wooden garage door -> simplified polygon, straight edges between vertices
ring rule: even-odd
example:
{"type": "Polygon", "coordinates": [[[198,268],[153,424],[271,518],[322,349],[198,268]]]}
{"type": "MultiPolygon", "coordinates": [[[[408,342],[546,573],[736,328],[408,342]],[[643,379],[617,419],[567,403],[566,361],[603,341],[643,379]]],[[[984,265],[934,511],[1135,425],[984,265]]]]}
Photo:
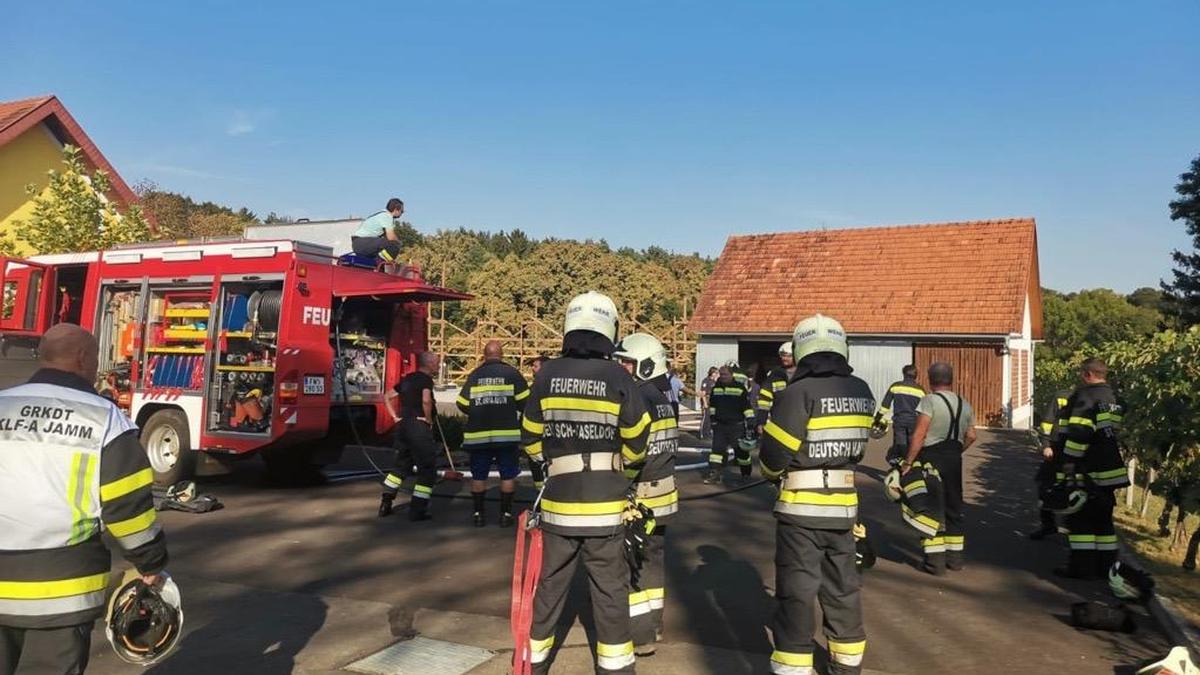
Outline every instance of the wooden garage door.
{"type": "Polygon", "coordinates": [[[948,362],[954,369],[956,390],[974,407],[977,425],[1000,426],[1004,423],[1002,404],[1003,384],[1003,361],[996,345],[952,344],[919,344],[915,345],[915,362],[918,368],[920,383],[928,389],[927,369],[933,362],[948,362]]]}

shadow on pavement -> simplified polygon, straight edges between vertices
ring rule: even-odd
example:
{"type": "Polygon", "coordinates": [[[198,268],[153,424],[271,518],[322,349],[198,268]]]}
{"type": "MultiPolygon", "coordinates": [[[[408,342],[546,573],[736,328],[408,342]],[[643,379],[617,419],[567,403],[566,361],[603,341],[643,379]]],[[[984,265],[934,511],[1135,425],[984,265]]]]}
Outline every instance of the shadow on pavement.
{"type": "MultiPolygon", "coordinates": [[[[1033,478],[1040,459],[1029,436],[1018,432],[995,432],[981,437],[981,442],[969,452],[973,457],[965,463],[964,488],[968,497],[964,512],[970,534],[966,544],[968,562],[1026,571],[1066,593],[1052,614],[1069,624],[1070,606],[1073,602],[1094,601],[1112,605],[1118,604],[1104,581],[1079,581],[1056,577],[1051,570],[1066,563],[1067,547],[1064,535],[1038,541],[1030,540],[1027,535],[1038,524],[1036,487],[1033,478]]],[[[1147,653],[1166,652],[1169,647],[1154,620],[1143,607],[1133,607],[1139,630],[1133,634],[1104,631],[1081,631],[1105,642],[1113,658],[1126,663],[1143,661],[1147,653]]],[[[1043,594],[1029,585],[1013,591],[1023,591],[1031,604],[1044,602],[1043,594]]],[[[1115,667],[1114,672],[1133,672],[1133,667],[1115,667]]]]}
{"type": "Polygon", "coordinates": [[[325,623],[328,608],[322,600],[311,595],[289,594],[284,603],[269,594],[245,590],[221,599],[220,603],[206,602],[196,616],[189,614],[185,604],[185,628],[204,622],[199,627],[186,633],[176,650],[164,662],[146,670],[145,673],[179,675],[252,672],[264,675],[283,675],[296,671],[296,657],[325,623]]]}

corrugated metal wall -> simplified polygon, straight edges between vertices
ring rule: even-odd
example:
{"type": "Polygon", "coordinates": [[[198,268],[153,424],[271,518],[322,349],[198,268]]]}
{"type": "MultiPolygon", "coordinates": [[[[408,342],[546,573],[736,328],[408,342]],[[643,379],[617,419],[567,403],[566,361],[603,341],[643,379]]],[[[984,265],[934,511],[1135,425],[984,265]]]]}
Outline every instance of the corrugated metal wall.
{"type": "Polygon", "coordinates": [[[919,371],[919,381],[928,388],[927,371],[932,363],[941,361],[951,364],[955,373],[955,390],[966,398],[975,411],[976,423],[980,425],[999,426],[1005,423],[1003,404],[1003,357],[998,354],[1001,344],[919,344],[915,345],[915,362],[919,371]]]}
{"type": "Polygon", "coordinates": [[[877,401],[881,401],[883,396],[890,384],[901,379],[903,366],[913,363],[913,343],[890,341],[857,341],[852,337],[850,343],[850,364],[854,369],[855,375],[867,381],[875,395],[877,401]]]}

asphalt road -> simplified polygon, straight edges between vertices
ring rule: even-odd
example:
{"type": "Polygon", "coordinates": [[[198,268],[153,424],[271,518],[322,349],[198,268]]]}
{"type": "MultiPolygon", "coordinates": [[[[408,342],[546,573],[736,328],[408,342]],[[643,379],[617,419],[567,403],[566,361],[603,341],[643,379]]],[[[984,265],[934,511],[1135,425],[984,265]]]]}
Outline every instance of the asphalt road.
{"type": "MultiPolygon", "coordinates": [[[[249,462],[230,476],[205,482],[200,487],[225,502],[225,510],[203,515],[164,513],[174,573],[185,595],[187,631],[178,651],[152,673],[249,673],[336,672],[353,661],[413,634],[500,651],[511,648],[507,626],[514,537],[511,529],[471,527],[468,483],[439,484],[433,522],[409,523],[402,514],[377,519],[378,484],[370,479],[341,480],[302,489],[267,486],[258,462],[249,462]]],[[[1032,499],[1033,450],[1019,433],[983,432],[979,444],[967,453],[967,570],[936,579],[918,571],[919,542],[881,492],[883,441],[874,441],[858,480],[864,515],[881,560],[865,577],[868,671],[892,673],[1131,673],[1133,664],[1166,651],[1165,638],[1146,616],[1135,635],[1075,630],[1068,622],[1070,604],[1081,599],[1107,599],[1101,585],[1061,582],[1049,573],[1066,555],[1063,541],[1032,542],[1021,536],[1035,521],[1032,499]]],[[[694,470],[680,477],[686,502],[668,534],[667,643],[656,657],[638,661],[641,673],[765,673],[774,581],[772,493],[765,485],[718,496],[727,486],[704,486],[694,470]]],[[[560,655],[557,672],[588,672],[587,631],[575,631],[560,655]]],[[[97,631],[92,674],[133,672],[115,659],[97,631]]],[[[502,653],[472,673],[503,673],[509,656],[502,653]]],[[[359,470],[367,464],[357,452],[336,470],[359,470]]],[[[567,615],[588,616],[586,604],[573,601],[567,615]]]]}

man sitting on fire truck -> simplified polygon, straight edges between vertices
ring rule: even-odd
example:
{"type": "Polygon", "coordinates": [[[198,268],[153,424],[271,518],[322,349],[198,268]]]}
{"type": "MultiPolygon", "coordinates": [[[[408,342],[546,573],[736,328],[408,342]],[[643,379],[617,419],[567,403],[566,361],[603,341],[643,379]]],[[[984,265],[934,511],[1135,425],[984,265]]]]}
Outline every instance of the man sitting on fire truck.
{"type": "Polygon", "coordinates": [[[404,211],[404,203],[398,198],[393,197],[386,203],[386,209],[363,219],[351,238],[352,249],[355,255],[370,258],[377,257],[388,263],[395,262],[401,247],[395,231],[395,226],[404,211]]]}

